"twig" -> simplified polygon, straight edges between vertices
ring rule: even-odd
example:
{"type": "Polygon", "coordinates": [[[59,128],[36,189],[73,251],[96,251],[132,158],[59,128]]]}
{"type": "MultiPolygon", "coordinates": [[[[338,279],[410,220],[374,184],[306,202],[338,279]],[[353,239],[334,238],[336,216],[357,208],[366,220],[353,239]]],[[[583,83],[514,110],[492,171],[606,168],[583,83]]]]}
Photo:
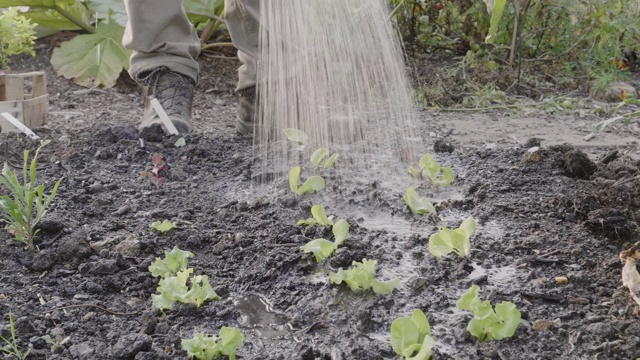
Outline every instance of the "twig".
{"type": "Polygon", "coordinates": [[[76,304],[74,305],[70,305],[51,309],[43,312],[43,313],[47,313],[58,310],[71,309],[69,308],[91,307],[96,308],[107,313],[118,316],[128,316],[137,315],[141,313],[141,311],[129,313],[122,313],[113,311],[106,308],[102,306],[94,304],[76,304]]]}

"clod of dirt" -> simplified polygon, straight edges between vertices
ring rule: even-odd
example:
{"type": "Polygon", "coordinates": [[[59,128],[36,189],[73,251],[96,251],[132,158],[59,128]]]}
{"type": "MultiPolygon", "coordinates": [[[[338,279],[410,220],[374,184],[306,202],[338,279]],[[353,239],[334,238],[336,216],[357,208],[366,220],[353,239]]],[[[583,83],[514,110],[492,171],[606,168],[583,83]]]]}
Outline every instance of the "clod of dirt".
{"type": "Polygon", "coordinates": [[[620,209],[610,208],[602,208],[589,212],[586,224],[594,230],[597,231],[601,231],[607,238],[614,239],[626,240],[632,237],[637,232],[637,224],[629,219],[620,209]]]}
{"type": "Polygon", "coordinates": [[[161,125],[155,124],[140,130],[139,137],[149,142],[161,142],[165,135],[161,125]]]}
{"type": "Polygon", "coordinates": [[[455,148],[452,142],[447,140],[447,139],[442,138],[435,141],[433,148],[435,153],[452,153],[455,149],[455,148]]]}
{"type": "Polygon", "coordinates": [[[52,268],[56,264],[58,260],[58,256],[54,253],[47,250],[43,250],[35,254],[33,258],[33,262],[31,263],[30,267],[33,271],[40,272],[48,270],[52,268]]]}
{"type": "Polygon", "coordinates": [[[112,355],[117,359],[123,359],[125,360],[134,359],[137,353],[147,350],[151,347],[152,342],[152,338],[146,334],[135,333],[131,334],[128,334],[120,338],[114,347],[112,351],[112,355]]]}
{"type": "Polygon", "coordinates": [[[58,246],[57,253],[64,261],[74,260],[78,261],[87,258],[93,254],[93,250],[85,239],[84,237],[84,233],[78,231],[60,240],[58,246]]]}
{"type": "Polygon", "coordinates": [[[567,176],[574,178],[586,179],[597,170],[597,165],[592,161],[589,158],[585,153],[580,150],[575,149],[567,152],[563,155],[564,169],[567,176]]]}
{"type": "Polygon", "coordinates": [[[523,162],[538,162],[542,160],[542,155],[540,147],[535,146],[528,149],[525,153],[523,157],[523,162]]]}
{"type": "Polygon", "coordinates": [[[529,138],[525,143],[523,146],[526,148],[539,147],[541,146],[542,141],[544,141],[544,139],[533,137],[535,138],[529,138]]]}
{"type": "Polygon", "coordinates": [[[116,251],[123,256],[128,257],[137,257],[140,253],[142,247],[141,243],[139,239],[132,235],[127,238],[116,245],[116,251]]]}

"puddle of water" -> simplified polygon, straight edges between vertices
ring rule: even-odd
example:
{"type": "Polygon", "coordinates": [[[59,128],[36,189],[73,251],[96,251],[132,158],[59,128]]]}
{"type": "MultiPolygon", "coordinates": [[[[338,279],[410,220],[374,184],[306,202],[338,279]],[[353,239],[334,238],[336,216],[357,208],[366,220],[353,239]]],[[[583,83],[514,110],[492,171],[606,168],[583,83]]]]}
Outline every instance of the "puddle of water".
{"type": "Polygon", "coordinates": [[[490,285],[496,286],[507,285],[513,281],[516,277],[516,269],[514,265],[510,265],[488,269],[482,267],[476,263],[472,263],[474,270],[468,275],[468,279],[473,281],[487,275],[487,279],[490,285]]]}
{"type": "Polygon", "coordinates": [[[249,294],[235,299],[233,302],[237,310],[241,315],[239,322],[241,327],[248,329],[252,329],[264,340],[274,340],[281,337],[289,332],[288,318],[285,315],[275,310],[271,304],[262,296],[255,294],[249,294]]]}
{"type": "Polygon", "coordinates": [[[378,213],[371,213],[366,215],[362,213],[356,215],[364,220],[358,225],[370,230],[385,231],[402,235],[405,234],[422,233],[425,229],[413,225],[408,221],[401,217],[389,216],[388,214],[378,213]]]}

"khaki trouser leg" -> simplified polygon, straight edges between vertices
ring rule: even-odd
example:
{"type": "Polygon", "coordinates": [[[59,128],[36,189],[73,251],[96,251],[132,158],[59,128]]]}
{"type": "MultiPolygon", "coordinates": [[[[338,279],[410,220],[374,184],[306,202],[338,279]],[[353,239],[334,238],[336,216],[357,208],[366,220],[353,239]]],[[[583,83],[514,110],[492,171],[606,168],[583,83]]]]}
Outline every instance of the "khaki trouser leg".
{"type": "Polygon", "coordinates": [[[129,72],[134,79],[139,79],[138,75],[144,72],[164,65],[171,70],[188,76],[197,81],[198,77],[199,67],[196,59],[200,52],[200,43],[196,31],[186,16],[183,5],[183,1],[177,0],[125,0],[125,4],[129,18],[123,39],[124,46],[133,51],[131,58],[131,66],[129,72]]]}
{"type": "Polygon", "coordinates": [[[230,34],[235,47],[238,48],[238,56],[242,64],[238,71],[238,82],[237,91],[252,87],[256,85],[257,68],[257,60],[259,56],[258,42],[259,35],[260,2],[265,0],[225,0],[225,16],[230,34]]]}

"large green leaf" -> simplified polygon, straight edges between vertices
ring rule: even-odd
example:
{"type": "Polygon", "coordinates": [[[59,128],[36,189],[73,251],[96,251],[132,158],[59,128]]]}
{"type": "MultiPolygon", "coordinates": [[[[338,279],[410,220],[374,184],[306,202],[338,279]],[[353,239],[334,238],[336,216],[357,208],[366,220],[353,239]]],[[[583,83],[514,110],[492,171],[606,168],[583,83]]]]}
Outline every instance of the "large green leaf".
{"type": "Polygon", "coordinates": [[[124,0],[88,0],[87,5],[94,15],[95,14],[98,19],[103,19],[108,20],[109,16],[119,24],[122,26],[125,26],[128,20],[128,16],[124,4],[124,0]]]}
{"type": "Polygon", "coordinates": [[[487,6],[487,10],[489,14],[491,14],[490,24],[490,28],[485,40],[486,43],[489,44],[493,43],[493,41],[498,30],[498,27],[504,11],[506,3],[506,0],[483,0],[487,6]]]}
{"type": "Polygon", "coordinates": [[[413,353],[408,353],[408,349],[418,342],[419,336],[419,332],[416,324],[411,319],[402,317],[394,320],[391,326],[391,342],[393,350],[398,354],[404,356],[411,356],[413,353]]]}
{"type": "Polygon", "coordinates": [[[224,0],[184,0],[184,6],[188,14],[200,15],[210,18],[216,16],[220,16],[222,11],[224,7],[224,0]]]}
{"type": "Polygon", "coordinates": [[[54,49],[51,62],[57,74],[73,80],[77,84],[88,87],[95,87],[99,86],[112,87],[122,71],[128,69],[130,52],[124,48],[121,43],[125,28],[113,21],[109,23],[101,23],[95,34],[80,35],[69,41],[62,44],[60,48],[54,49]]]}
{"type": "Polygon", "coordinates": [[[93,32],[91,25],[91,12],[82,1],[68,0],[0,0],[0,8],[14,6],[28,6],[30,10],[22,14],[26,17],[40,26],[38,33],[43,34],[50,33],[61,30],[77,30],[83,28],[89,32],[93,32]]]}

